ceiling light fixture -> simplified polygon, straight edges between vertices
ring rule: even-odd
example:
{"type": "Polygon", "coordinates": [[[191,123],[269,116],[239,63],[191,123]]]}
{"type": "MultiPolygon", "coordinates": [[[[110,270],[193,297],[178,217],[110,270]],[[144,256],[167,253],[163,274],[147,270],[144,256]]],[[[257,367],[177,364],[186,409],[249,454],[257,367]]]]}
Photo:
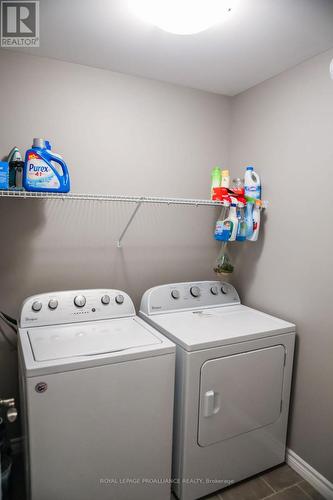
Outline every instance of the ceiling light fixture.
{"type": "Polygon", "coordinates": [[[133,12],[144,21],[170,33],[182,35],[188,35],[198,33],[205,30],[222,21],[227,15],[231,11],[230,0],[130,0],[130,6],[133,12]]]}

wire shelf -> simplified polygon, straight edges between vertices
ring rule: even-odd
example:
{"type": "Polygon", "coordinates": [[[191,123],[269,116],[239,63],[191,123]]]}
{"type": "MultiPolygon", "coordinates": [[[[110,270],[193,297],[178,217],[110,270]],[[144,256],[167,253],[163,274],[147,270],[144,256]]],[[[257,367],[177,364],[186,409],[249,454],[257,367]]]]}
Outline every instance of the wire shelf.
{"type": "Polygon", "coordinates": [[[199,206],[203,206],[218,207],[222,205],[222,202],[216,201],[197,199],[174,198],[143,196],[130,196],[101,194],[67,193],[31,192],[20,190],[0,190],[0,198],[36,199],[45,200],[58,200],[62,201],[69,200],[87,201],[108,202],[117,202],[132,203],[136,205],[130,217],[118,239],[116,242],[117,247],[120,248],[123,239],[134,219],[140,207],[144,204],[159,204],[172,206],[173,205],[181,206],[182,205],[198,207],[199,206]]]}
{"type": "Polygon", "coordinates": [[[120,195],[98,194],[72,193],[60,193],[38,192],[34,192],[14,190],[0,190],[0,197],[5,198],[34,199],[51,200],[75,200],[90,201],[113,202],[156,204],[179,205],[202,206],[208,206],[217,207],[222,205],[222,202],[209,200],[197,199],[176,198],[141,196],[128,196],[120,195]]]}
{"type": "MultiPolygon", "coordinates": [[[[198,199],[174,198],[143,196],[128,196],[120,195],[98,194],[68,193],[33,192],[21,190],[0,190],[0,198],[38,199],[43,200],[58,200],[62,201],[69,200],[75,200],[105,202],[116,202],[133,203],[136,205],[119,238],[116,243],[119,249],[121,247],[121,243],[142,204],[162,204],[171,206],[174,205],[184,205],[197,207],[200,206],[219,207],[223,205],[223,201],[217,201],[198,199]]],[[[268,203],[263,201],[262,208],[266,208],[268,203]]]]}

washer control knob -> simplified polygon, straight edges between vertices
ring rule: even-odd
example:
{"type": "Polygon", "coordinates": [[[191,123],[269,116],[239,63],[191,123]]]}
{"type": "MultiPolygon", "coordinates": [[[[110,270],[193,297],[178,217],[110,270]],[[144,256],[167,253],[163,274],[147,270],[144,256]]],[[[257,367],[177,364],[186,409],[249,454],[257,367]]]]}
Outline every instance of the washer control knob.
{"type": "Polygon", "coordinates": [[[175,289],[176,290],[173,290],[171,291],[171,295],[173,299],[179,299],[180,295],[179,291],[175,289]]]}
{"type": "Polygon", "coordinates": [[[104,305],[108,305],[110,302],[110,296],[108,295],[103,295],[101,299],[102,304],[104,305]]]}
{"type": "Polygon", "coordinates": [[[54,298],[53,298],[49,300],[48,305],[49,309],[54,310],[58,307],[58,300],[54,298]]]}
{"type": "Polygon", "coordinates": [[[218,288],[215,284],[215,286],[212,286],[210,289],[211,293],[214,295],[218,295],[218,288]]]}
{"type": "Polygon", "coordinates": [[[124,296],[120,294],[116,296],[115,299],[116,303],[120,305],[123,304],[124,300],[124,296]]]}
{"type": "Polygon", "coordinates": [[[42,303],[39,301],[34,301],[32,305],[32,310],[35,312],[39,312],[42,308],[42,303]]]}
{"type": "Polygon", "coordinates": [[[82,295],[78,295],[74,298],[74,302],[75,306],[80,307],[80,308],[85,306],[86,302],[86,298],[82,295]]]}
{"type": "Polygon", "coordinates": [[[200,295],[200,288],[196,286],[194,286],[190,288],[190,292],[193,297],[199,297],[200,295]]]}
{"type": "Polygon", "coordinates": [[[227,294],[228,292],[228,286],[226,284],[222,284],[221,288],[221,292],[224,294],[227,294]]]}

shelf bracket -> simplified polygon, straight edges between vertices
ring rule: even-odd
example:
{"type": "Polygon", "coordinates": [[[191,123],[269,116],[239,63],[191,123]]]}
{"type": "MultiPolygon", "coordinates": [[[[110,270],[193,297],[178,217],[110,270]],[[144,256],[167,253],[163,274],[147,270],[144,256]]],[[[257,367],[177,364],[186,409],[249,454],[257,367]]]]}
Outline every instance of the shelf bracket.
{"type": "Polygon", "coordinates": [[[131,215],[128,221],[119,238],[116,243],[118,248],[121,248],[121,242],[134,219],[137,213],[143,202],[143,200],[136,202],[136,206],[131,215]]]}

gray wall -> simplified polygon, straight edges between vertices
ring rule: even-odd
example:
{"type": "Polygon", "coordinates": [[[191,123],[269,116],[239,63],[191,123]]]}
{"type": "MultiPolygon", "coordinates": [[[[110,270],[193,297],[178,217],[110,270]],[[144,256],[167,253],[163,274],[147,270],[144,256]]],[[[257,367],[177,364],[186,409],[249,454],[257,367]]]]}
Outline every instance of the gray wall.
{"type": "MultiPolygon", "coordinates": [[[[210,168],[216,164],[227,164],[227,146],[229,142],[230,100],[222,96],[67,63],[14,53],[2,50],[0,54],[0,103],[1,115],[0,156],[6,155],[15,144],[23,151],[29,148],[33,137],[49,137],[55,152],[62,153],[69,166],[73,192],[208,198],[210,190],[210,168]]],[[[136,306],[146,288],[165,282],[213,278],[212,268],[218,248],[211,236],[216,214],[215,208],[143,206],[125,239],[123,249],[116,249],[115,243],[133,207],[125,204],[113,204],[2,199],[0,213],[2,235],[0,247],[0,309],[16,316],[22,299],[37,292],[88,287],[113,287],[126,290],[135,300],[136,306]]],[[[16,392],[16,352],[9,353],[7,345],[0,339],[0,395],[4,397],[16,392]]]]}
{"type": "Polygon", "coordinates": [[[332,49],[234,98],[232,105],[232,138],[230,152],[230,164],[235,170],[252,161],[261,174],[264,187],[264,197],[270,201],[263,232],[257,244],[248,243],[234,252],[237,271],[234,280],[245,303],[297,323],[298,342],[294,380],[294,389],[289,442],[290,448],[331,481],[333,481],[333,361],[333,321],[332,212],[333,132],[333,82],[329,77],[329,64],[333,56],[332,49]]]}

